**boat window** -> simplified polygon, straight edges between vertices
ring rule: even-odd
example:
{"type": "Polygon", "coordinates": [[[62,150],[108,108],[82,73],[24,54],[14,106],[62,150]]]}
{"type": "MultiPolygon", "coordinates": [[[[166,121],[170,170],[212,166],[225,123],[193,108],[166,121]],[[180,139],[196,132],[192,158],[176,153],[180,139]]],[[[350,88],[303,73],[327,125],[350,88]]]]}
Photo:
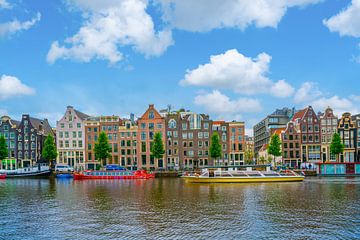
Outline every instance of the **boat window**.
{"type": "Polygon", "coordinates": [[[242,172],[232,172],[231,174],[235,177],[242,177],[247,175],[242,172]]]}
{"type": "Polygon", "coordinates": [[[262,173],[266,176],[279,176],[279,174],[275,173],[262,173]]]}
{"type": "Polygon", "coordinates": [[[221,176],[228,177],[232,177],[230,176],[232,175],[227,172],[221,172],[221,176]]]}

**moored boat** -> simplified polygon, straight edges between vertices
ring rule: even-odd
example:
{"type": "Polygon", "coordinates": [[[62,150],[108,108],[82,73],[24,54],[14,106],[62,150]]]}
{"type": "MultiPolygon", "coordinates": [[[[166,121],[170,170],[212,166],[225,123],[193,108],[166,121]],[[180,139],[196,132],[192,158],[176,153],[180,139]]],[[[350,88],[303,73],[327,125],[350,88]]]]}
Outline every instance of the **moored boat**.
{"type": "Polygon", "coordinates": [[[56,173],[56,178],[61,179],[68,179],[73,178],[73,174],[69,173],[56,173]]]}
{"type": "Polygon", "coordinates": [[[49,166],[45,165],[37,165],[37,166],[22,168],[20,168],[12,170],[0,170],[0,174],[5,174],[6,176],[6,178],[12,178],[31,177],[45,177],[49,176],[51,172],[49,166]]]}
{"type": "Polygon", "coordinates": [[[303,181],[304,177],[294,172],[289,170],[277,172],[276,171],[272,171],[268,167],[266,171],[260,171],[254,170],[253,171],[251,167],[247,167],[246,170],[242,170],[232,167],[221,167],[217,168],[209,168],[203,169],[202,174],[191,174],[185,173],[182,177],[186,182],[191,183],[248,183],[271,182],[296,182],[303,181]]]}
{"type": "Polygon", "coordinates": [[[0,181],[2,179],[6,179],[6,174],[0,174],[0,181]]]}
{"type": "Polygon", "coordinates": [[[151,173],[148,173],[144,170],[131,171],[127,170],[119,171],[97,171],[88,170],[78,173],[74,173],[74,180],[98,179],[144,179],[155,178],[155,174],[151,173]]]}

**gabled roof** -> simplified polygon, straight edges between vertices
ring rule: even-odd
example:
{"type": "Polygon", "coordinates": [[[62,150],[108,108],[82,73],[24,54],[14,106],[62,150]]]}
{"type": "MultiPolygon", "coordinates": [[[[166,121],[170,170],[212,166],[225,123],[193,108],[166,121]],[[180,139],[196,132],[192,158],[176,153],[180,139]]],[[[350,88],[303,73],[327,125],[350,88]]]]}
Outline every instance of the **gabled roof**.
{"type": "Polygon", "coordinates": [[[164,118],[164,117],[160,115],[160,114],[155,108],[153,104],[149,104],[149,106],[145,113],[142,115],[140,119],[143,120],[148,120],[149,118],[149,112],[152,111],[153,111],[154,115],[154,119],[164,118]]]}
{"type": "Polygon", "coordinates": [[[42,120],[37,118],[29,117],[29,119],[34,128],[37,128],[35,129],[39,130],[41,125],[43,130],[44,131],[44,135],[53,134],[52,128],[51,127],[47,119],[42,120]]]}
{"type": "Polygon", "coordinates": [[[84,120],[89,117],[90,117],[90,116],[86,114],[74,109],[74,111],[78,117],[82,120],[84,120]]]}
{"type": "Polygon", "coordinates": [[[308,108],[304,108],[306,109],[303,109],[295,113],[292,119],[293,123],[294,121],[295,123],[296,119],[302,119],[306,112],[308,108]]]}

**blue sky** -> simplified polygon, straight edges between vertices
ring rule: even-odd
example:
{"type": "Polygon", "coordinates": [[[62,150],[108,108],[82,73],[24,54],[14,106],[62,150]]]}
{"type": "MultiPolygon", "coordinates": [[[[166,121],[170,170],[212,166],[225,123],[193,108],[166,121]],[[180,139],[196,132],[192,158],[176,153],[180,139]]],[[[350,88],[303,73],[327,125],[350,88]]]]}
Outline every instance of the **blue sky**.
{"type": "Polygon", "coordinates": [[[132,112],[140,116],[151,102],[158,108],[165,108],[167,104],[209,114],[214,118],[246,121],[247,128],[252,128],[253,124],[275,109],[284,106],[300,108],[312,104],[317,112],[329,105],[339,114],[345,111],[358,113],[360,81],[360,0],[296,0],[266,1],[228,0],[224,1],[156,0],[106,0],[102,1],[88,0],[41,1],[0,0],[0,113],[19,118],[23,112],[36,116],[49,118],[53,123],[60,118],[68,104],[89,114],[113,114],[125,116],[132,112]]]}

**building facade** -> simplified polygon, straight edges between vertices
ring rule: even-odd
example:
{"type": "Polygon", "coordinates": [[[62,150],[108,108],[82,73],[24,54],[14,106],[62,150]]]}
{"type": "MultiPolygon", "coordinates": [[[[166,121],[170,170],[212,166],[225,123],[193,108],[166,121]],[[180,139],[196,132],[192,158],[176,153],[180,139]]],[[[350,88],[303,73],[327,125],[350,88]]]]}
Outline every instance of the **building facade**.
{"type": "Polygon", "coordinates": [[[356,153],[357,132],[357,128],[355,124],[356,122],[352,120],[351,114],[347,112],[348,113],[344,113],[339,121],[338,126],[338,131],[341,138],[342,142],[344,145],[344,151],[340,156],[340,162],[351,163],[351,162],[355,162],[357,158],[356,153]]]}
{"type": "Polygon", "coordinates": [[[327,108],[326,108],[324,113],[320,115],[321,129],[321,142],[322,162],[332,162],[336,161],[336,157],[335,155],[330,153],[330,146],[332,139],[333,135],[337,132],[338,120],[338,118],[334,115],[333,110],[329,107],[327,108]]]}
{"type": "Polygon", "coordinates": [[[166,146],[165,141],[166,136],[165,129],[165,118],[159,114],[159,113],[155,108],[153,104],[150,104],[148,108],[144,114],[138,119],[137,150],[138,168],[141,169],[155,170],[160,169],[166,169],[168,163],[162,159],[156,159],[152,156],[151,152],[151,148],[153,141],[155,133],[159,132],[162,134],[162,138],[164,146],[166,146]]]}
{"type": "Polygon", "coordinates": [[[58,153],[57,162],[59,164],[66,164],[76,169],[85,168],[85,119],[89,117],[88,115],[76,110],[72,106],[68,106],[64,115],[56,124],[56,131],[57,135],[56,144],[58,153]]]}
{"type": "Polygon", "coordinates": [[[243,122],[238,122],[234,121],[228,123],[228,129],[229,127],[228,136],[228,147],[229,165],[244,165],[245,161],[246,140],[245,135],[245,123],[243,122]]]}
{"type": "Polygon", "coordinates": [[[283,163],[294,168],[300,168],[301,162],[301,136],[300,129],[296,126],[294,122],[290,121],[289,123],[288,121],[287,127],[283,130],[281,135],[282,147],[282,151],[283,163]]]}
{"type": "Polygon", "coordinates": [[[276,111],[269,115],[254,126],[253,130],[254,132],[254,146],[255,156],[258,157],[258,153],[260,149],[261,148],[262,148],[264,144],[269,144],[271,134],[274,129],[287,127],[286,126],[286,125],[290,120],[294,114],[295,110],[295,108],[291,109],[284,107],[286,108],[280,109],[276,109],[276,111]]]}
{"type": "Polygon", "coordinates": [[[125,119],[123,119],[119,128],[119,142],[118,142],[120,157],[120,165],[128,169],[133,170],[137,170],[138,168],[137,142],[138,140],[137,136],[138,132],[138,128],[135,124],[133,120],[125,119]]]}
{"type": "Polygon", "coordinates": [[[33,166],[38,163],[46,161],[42,157],[42,153],[43,147],[45,140],[48,135],[55,135],[47,119],[39,119],[31,117],[29,114],[24,114],[21,121],[17,127],[17,161],[19,167],[26,167],[33,166]]]}
{"type": "Polygon", "coordinates": [[[0,120],[0,138],[2,135],[5,139],[8,147],[8,158],[1,161],[0,164],[0,169],[15,169],[21,166],[19,166],[19,162],[17,160],[17,127],[20,123],[18,121],[14,120],[7,116],[2,116],[0,120]]]}
{"type": "Polygon", "coordinates": [[[302,159],[301,157],[303,163],[317,163],[321,161],[321,145],[320,138],[321,134],[320,125],[320,121],[317,115],[311,106],[310,106],[296,113],[293,118],[293,122],[297,125],[300,130],[301,144],[301,153],[302,159]]]}

